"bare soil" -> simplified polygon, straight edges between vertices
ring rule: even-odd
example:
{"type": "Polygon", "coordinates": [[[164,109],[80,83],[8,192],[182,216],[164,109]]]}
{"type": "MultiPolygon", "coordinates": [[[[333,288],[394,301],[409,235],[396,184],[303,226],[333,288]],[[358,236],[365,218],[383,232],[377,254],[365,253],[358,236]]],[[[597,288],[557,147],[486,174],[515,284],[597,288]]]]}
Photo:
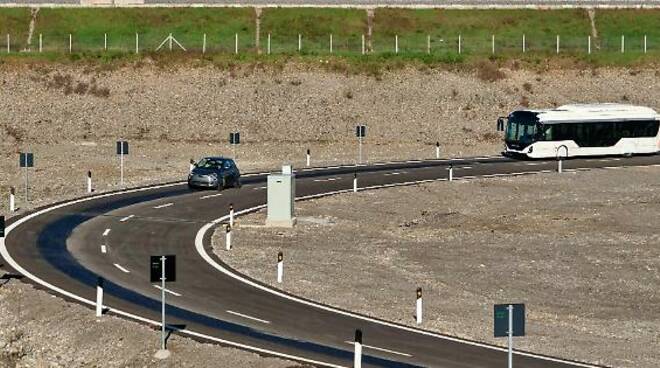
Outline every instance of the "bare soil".
{"type": "Polygon", "coordinates": [[[657,311],[660,283],[660,167],[600,170],[562,174],[541,174],[525,177],[446,182],[347,194],[298,203],[296,210],[300,224],[293,229],[262,228],[265,217],[263,212],[241,218],[235,232],[232,252],[223,251],[223,237],[217,233],[214,239],[217,254],[232,267],[250,276],[291,293],[332,305],[413,326],[416,287],[424,288],[424,321],[420,327],[470,339],[502,345],[506,342],[492,337],[492,304],[523,302],[527,307],[527,337],[515,339],[517,347],[539,353],[619,367],[651,368],[660,366],[660,321],[657,311]],[[276,284],[276,254],[282,250],[285,258],[284,284],[276,284]]]}

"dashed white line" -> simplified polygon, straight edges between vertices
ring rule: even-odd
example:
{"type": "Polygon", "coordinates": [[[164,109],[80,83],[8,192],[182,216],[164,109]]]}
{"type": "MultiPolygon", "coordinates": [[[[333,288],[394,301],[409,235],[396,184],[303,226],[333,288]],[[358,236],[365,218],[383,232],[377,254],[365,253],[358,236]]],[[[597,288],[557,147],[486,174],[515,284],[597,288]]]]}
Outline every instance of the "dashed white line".
{"type": "Polygon", "coordinates": [[[258,187],[252,189],[254,190],[260,190],[267,189],[267,186],[261,186],[263,187],[258,187]]]}
{"type": "Polygon", "coordinates": [[[125,273],[129,273],[131,272],[127,269],[116,263],[113,265],[118,268],[120,270],[125,273]]]}
{"type": "Polygon", "coordinates": [[[457,167],[457,169],[472,169],[472,166],[464,166],[462,167],[457,167]]]}
{"type": "Polygon", "coordinates": [[[226,312],[233,315],[248,319],[256,321],[262,323],[266,324],[270,324],[272,322],[265,320],[261,319],[247,315],[229,310],[226,311],[226,312]]]}
{"type": "MultiPolygon", "coordinates": [[[[363,347],[366,348],[391,354],[404,356],[407,357],[412,357],[412,355],[407,353],[404,353],[388,349],[362,344],[363,347]]],[[[354,345],[355,343],[351,341],[344,341],[348,344],[354,345]]]]}
{"type": "Polygon", "coordinates": [[[174,203],[168,203],[164,204],[153,207],[155,209],[159,209],[169,207],[174,205],[174,203]]]}
{"type": "Polygon", "coordinates": [[[334,178],[320,179],[316,179],[313,181],[318,182],[334,181],[342,179],[338,177],[332,177],[334,178]]]}
{"type": "Polygon", "coordinates": [[[106,252],[107,254],[107,249],[106,245],[101,245],[101,252],[105,254],[106,252]]]}
{"type": "Polygon", "coordinates": [[[127,216],[119,220],[121,222],[125,222],[134,217],[136,215],[130,215],[128,216],[127,216]]]}
{"type": "Polygon", "coordinates": [[[386,173],[385,172],[384,176],[391,176],[404,174],[408,173],[405,171],[394,171],[396,172],[386,173]]]}
{"type": "Polygon", "coordinates": [[[172,294],[172,295],[180,297],[182,294],[172,291],[166,288],[164,289],[160,286],[158,285],[152,285],[156,288],[160,290],[164,290],[167,293],[172,294]]]}
{"type": "Polygon", "coordinates": [[[111,229],[107,229],[103,232],[102,236],[108,236],[109,232],[110,234],[111,229]]]}
{"type": "Polygon", "coordinates": [[[218,193],[216,194],[206,195],[199,198],[202,199],[206,199],[215,197],[222,196],[222,193],[218,193]]]}

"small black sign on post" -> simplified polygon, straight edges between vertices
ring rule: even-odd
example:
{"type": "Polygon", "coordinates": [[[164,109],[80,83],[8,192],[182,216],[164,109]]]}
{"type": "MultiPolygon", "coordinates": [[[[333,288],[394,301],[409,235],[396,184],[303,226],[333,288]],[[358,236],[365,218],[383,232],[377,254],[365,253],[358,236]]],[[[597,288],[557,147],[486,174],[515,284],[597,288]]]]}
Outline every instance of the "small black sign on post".
{"type": "Polygon", "coordinates": [[[116,151],[120,158],[120,185],[123,186],[124,184],[124,155],[128,155],[129,153],[129,145],[127,141],[126,141],[121,140],[116,142],[116,151]]]}
{"type": "Polygon", "coordinates": [[[356,128],[356,137],[358,138],[359,144],[358,163],[362,163],[362,146],[363,140],[366,136],[366,125],[357,125],[356,128]]]}
{"type": "Polygon", "coordinates": [[[29,168],[34,166],[34,157],[33,153],[23,152],[19,152],[19,167],[24,168],[25,176],[25,190],[26,202],[29,202],[29,168]]]}
{"type": "Polygon", "coordinates": [[[233,154],[233,158],[236,159],[236,146],[240,144],[240,132],[231,132],[229,136],[229,142],[232,147],[233,154]]]}
{"type": "Polygon", "coordinates": [[[5,216],[0,216],[0,239],[5,237],[5,216]]]}
{"type": "Polygon", "coordinates": [[[161,297],[162,326],[161,331],[161,351],[166,351],[165,340],[166,342],[165,303],[165,294],[166,290],[165,285],[166,282],[172,282],[176,281],[176,257],[173,255],[164,255],[160,256],[150,256],[150,280],[152,283],[160,281],[161,297]]]}
{"type": "Polygon", "coordinates": [[[497,121],[497,131],[504,131],[505,129],[505,117],[499,117],[497,121]]]}
{"type": "Polygon", "coordinates": [[[494,306],[494,337],[508,337],[508,367],[512,368],[513,338],[515,336],[525,336],[525,304],[498,304],[494,306]]]}

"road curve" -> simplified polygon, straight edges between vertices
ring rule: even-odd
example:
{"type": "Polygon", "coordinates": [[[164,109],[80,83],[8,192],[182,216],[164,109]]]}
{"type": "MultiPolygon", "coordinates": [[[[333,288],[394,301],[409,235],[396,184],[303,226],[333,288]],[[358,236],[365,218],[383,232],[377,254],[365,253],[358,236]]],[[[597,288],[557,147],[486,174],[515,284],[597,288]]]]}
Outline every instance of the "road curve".
{"type": "MultiPolygon", "coordinates": [[[[93,304],[97,276],[105,278],[105,304],[111,313],[153,324],[160,319],[160,290],[149,282],[149,255],[175,254],[177,258],[177,281],[166,286],[168,325],[181,334],[322,366],[352,366],[352,336],[359,327],[364,333],[364,365],[370,367],[502,367],[506,361],[506,353],[499,348],[369,318],[297,298],[271,289],[230,269],[210,251],[211,230],[227,212],[230,202],[240,212],[264,205],[266,199],[265,174],[259,174],[246,178],[244,187],[220,192],[194,191],[179,183],[95,196],[50,206],[10,220],[7,237],[0,240],[0,252],[5,262],[34,282],[46,287],[55,293],[85,304],[93,304]]],[[[477,159],[417,161],[377,164],[369,166],[321,168],[297,171],[297,196],[309,196],[332,192],[348,191],[352,187],[353,173],[357,170],[360,187],[374,189],[384,186],[409,184],[422,181],[446,180],[448,165],[453,165],[454,179],[465,180],[491,176],[514,175],[554,171],[555,161],[519,161],[493,157],[477,159]]],[[[602,158],[567,160],[564,169],[573,172],[589,168],[660,165],[660,155],[626,158],[602,158]]],[[[592,367],[587,365],[516,351],[515,362],[529,368],[592,367]]]]}

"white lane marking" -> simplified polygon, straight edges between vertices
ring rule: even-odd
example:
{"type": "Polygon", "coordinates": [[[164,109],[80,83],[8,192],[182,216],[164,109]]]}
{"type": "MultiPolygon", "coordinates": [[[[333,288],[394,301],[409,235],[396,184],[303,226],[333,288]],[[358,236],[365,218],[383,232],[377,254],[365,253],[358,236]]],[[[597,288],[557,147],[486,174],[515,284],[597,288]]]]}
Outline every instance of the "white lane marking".
{"type": "Polygon", "coordinates": [[[159,209],[169,207],[174,205],[174,203],[168,203],[164,204],[153,207],[155,209],[159,209]]]}
{"type": "Polygon", "coordinates": [[[107,254],[107,249],[106,245],[101,245],[101,252],[105,254],[106,252],[107,254]]]}
{"type": "Polygon", "coordinates": [[[525,165],[530,166],[538,166],[546,164],[546,162],[527,162],[529,163],[525,163],[525,165]]]}
{"type": "MultiPolygon", "coordinates": [[[[193,337],[200,338],[219,343],[260,353],[267,354],[284,358],[332,368],[347,368],[344,366],[311,359],[245,344],[240,343],[185,329],[177,331],[193,337]]],[[[184,184],[186,182],[177,182],[163,185],[132,189],[120,192],[101,194],[67,202],[46,208],[21,218],[7,227],[6,236],[19,226],[37,217],[61,208],[97,199],[111,197],[119,195],[139,192],[176,186],[184,184]]],[[[10,254],[5,243],[5,238],[0,238],[0,256],[11,265],[13,269],[37,283],[55,292],[84,304],[91,306],[95,306],[97,301],[86,299],[76,294],[51,284],[31,273],[15,261],[10,254]]],[[[161,327],[163,323],[105,305],[108,311],[127,318],[154,326],[161,327]]]]}
{"type": "Polygon", "coordinates": [[[119,220],[121,222],[125,222],[134,217],[136,215],[130,215],[128,216],[127,216],[119,220]]]}
{"type": "Polygon", "coordinates": [[[321,179],[315,179],[314,182],[321,182],[332,181],[341,180],[341,178],[339,177],[331,177],[333,178],[321,179]]]}
{"type": "Polygon", "coordinates": [[[384,176],[392,176],[396,175],[407,174],[407,171],[394,171],[396,172],[386,173],[385,172],[384,176]]]}
{"type": "Polygon", "coordinates": [[[260,190],[267,189],[267,186],[261,186],[263,187],[258,187],[252,189],[254,190],[260,190]]]}
{"type": "Polygon", "coordinates": [[[261,319],[244,314],[236,312],[229,310],[226,311],[226,312],[233,315],[238,316],[243,318],[253,320],[262,323],[266,324],[270,324],[272,322],[262,319],[261,319]]]}
{"type": "MultiPolygon", "coordinates": [[[[373,346],[364,344],[362,344],[363,348],[367,348],[373,350],[384,352],[392,354],[404,356],[408,357],[412,357],[412,355],[407,353],[404,353],[388,349],[373,346]]],[[[355,344],[355,342],[349,341],[345,341],[345,343],[353,345],[355,344]]]]}
{"type": "Polygon", "coordinates": [[[107,229],[103,232],[102,236],[108,236],[109,232],[110,234],[111,229],[107,229]]]}
{"type": "MultiPolygon", "coordinates": [[[[164,290],[167,293],[180,297],[182,294],[175,292],[166,288],[164,290]]],[[[163,290],[163,288],[161,286],[157,285],[152,285],[156,288],[160,290],[163,290]]]]}
{"type": "Polygon", "coordinates": [[[131,272],[127,269],[116,263],[113,265],[118,268],[120,270],[125,273],[129,273],[131,272]]]}
{"type": "Polygon", "coordinates": [[[458,167],[455,169],[472,169],[472,166],[464,166],[462,167],[458,167]]]}
{"type": "Polygon", "coordinates": [[[222,196],[222,193],[218,193],[216,194],[206,195],[199,198],[202,199],[206,199],[215,197],[222,196]]]}

